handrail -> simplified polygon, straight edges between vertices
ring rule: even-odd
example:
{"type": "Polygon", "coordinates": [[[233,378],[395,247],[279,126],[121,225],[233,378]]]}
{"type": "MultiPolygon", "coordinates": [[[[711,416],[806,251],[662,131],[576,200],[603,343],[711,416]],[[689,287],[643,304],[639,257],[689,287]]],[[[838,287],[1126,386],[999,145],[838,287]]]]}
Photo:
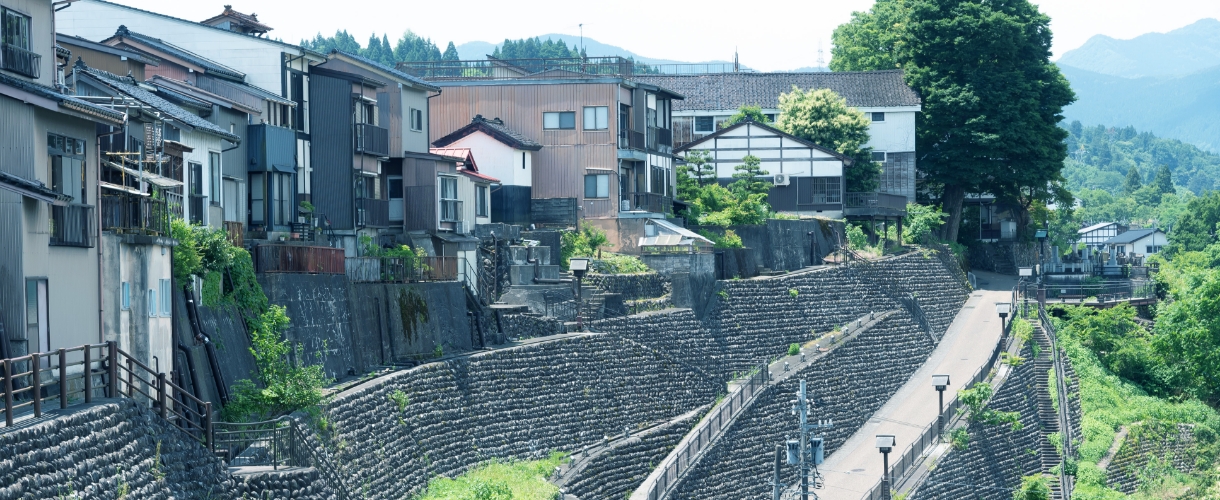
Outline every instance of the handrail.
{"type": "Polygon", "coordinates": [[[289,416],[282,416],[272,420],[253,422],[216,422],[214,451],[220,450],[231,465],[236,457],[230,454],[240,453],[259,443],[265,443],[269,448],[268,458],[250,457],[249,463],[243,463],[239,465],[271,465],[275,471],[281,466],[312,467],[324,476],[340,499],[352,499],[351,490],[344,481],[335,464],[309,444],[308,440],[296,418],[289,416]]]}
{"type": "MultiPolygon", "coordinates": [[[[1057,334],[1043,304],[1039,304],[1038,314],[1044,330],[1051,343],[1052,356],[1056,378],[1056,395],[1058,410],[1057,418],[1059,423],[1062,446],[1062,465],[1074,454],[1072,448],[1072,437],[1071,415],[1067,398],[1066,371],[1063,366],[1062,352],[1057,341],[1057,334]]],[[[1070,498],[1074,484],[1061,465],[1059,473],[1060,484],[1065,498],[1070,498]]]]}

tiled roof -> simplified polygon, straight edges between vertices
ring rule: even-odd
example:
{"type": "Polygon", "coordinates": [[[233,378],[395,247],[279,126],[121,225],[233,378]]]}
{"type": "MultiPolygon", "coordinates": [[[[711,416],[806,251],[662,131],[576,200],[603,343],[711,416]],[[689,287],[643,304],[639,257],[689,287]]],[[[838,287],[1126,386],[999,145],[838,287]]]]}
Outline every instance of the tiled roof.
{"type": "Polygon", "coordinates": [[[435,91],[439,91],[438,87],[419,78],[353,53],[333,49],[330,54],[339,54],[343,56],[373,67],[388,74],[400,79],[406,80],[426,89],[435,91]]]}
{"type": "Polygon", "coordinates": [[[225,5],[225,9],[221,14],[208,19],[202,22],[203,24],[212,25],[212,22],[228,17],[233,19],[253,31],[264,33],[273,29],[269,26],[260,22],[257,18],[257,14],[253,13],[249,15],[233,10],[231,5],[225,5]]]}
{"type": "Polygon", "coordinates": [[[146,44],[159,50],[173,55],[205,69],[207,73],[228,77],[240,81],[244,81],[245,74],[239,71],[185,49],[159,39],[131,31],[125,25],[121,25],[116,32],[115,37],[130,38],[140,43],[146,44]]]}
{"type": "Polygon", "coordinates": [[[778,108],[778,95],[791,91],[794,85],[803,90],[829,88],[846,99],[848,105],[854,107],[904,107],[921,105],[920,97],[904,82],[901,69],[865,72],[765,73],[731,73],[688,75],[636,75],[632,80],[662,87],[684,95],[687,99],[672,102],[674,111],[732,110],[745,105],[755,105],[771,109],[778,108]]]}
{"type": "Polygon", "coordinates": [[[233,142],[240,142],[241,138],[200,117],[196,114],[170,102],[140,87],[135,83],[109,73],[86,67],[79,59],[75,70],[85,72],[103,84],[120,93],[135,99],[168,115],[172,119],[179,121],[194,128],[233,142]]]}
{"type": "Polygon", "coordinates": [[[1126,244],[1131,243],[1148,236],[1159,230],[1152,228],[1146,229],[1136,229],[1127,231],[1112,238],[1106,241],[1105,244],[1126,244]]]}
{"type": "Polygon", "coordinates": [[[111,1],[103,0],[86,0],[96,3],[112,7],[120,8],[135,12],[178,22],[205,27],[211,29],[224,33],[228,33],[234,36],[240,36],[247,37],[284,47],[301,51],[320,58],[324,58],[324,54],[282,41],[264,37],[253,37],[229,30],[167,15],[162,13],[132,7],[111,1]]]}
{"type": "Polygon", "coordinates": [[[122,123],[125,117],[124,113],[118,112],[111,109],[95,105],[80,99],[59,92],[54,89],[30,82],[10,77],[0,72],[0,85],[4,85],[22,90],[56,102],[74,111],[94,116],[111,122],[122,123]]]}
{"type": "Polygon", "coordinates": [[[481,131],[503,143],[516,149],[535,151],[542,149],[543,145],[505,127],[503,121],[498,118],[490,120],[486,119],[481,115],[476,115],[471,123],[435,141],[433,145],[439,147],[445,147],[477,131],[481,131]]]}

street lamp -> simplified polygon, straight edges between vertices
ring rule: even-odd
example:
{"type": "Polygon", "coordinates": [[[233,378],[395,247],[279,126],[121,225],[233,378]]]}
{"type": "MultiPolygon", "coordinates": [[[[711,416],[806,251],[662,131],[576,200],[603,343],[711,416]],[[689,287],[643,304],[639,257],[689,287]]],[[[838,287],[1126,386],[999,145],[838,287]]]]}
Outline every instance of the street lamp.
{"type": "Polygon", "coordinates": [[[938,409],[938,433],[943,435],[943,416],[944,412],[943,397],[943,393],[950,384],[950,376],[946,374],[942,375],[932,375],[932,383],[938,393],[939,404],[938,409]]]}
{"type": "Polygon", "coordinates": [[[876,435],[876,446],[883,455],[883,476],[884,490],[887,494],[892,488],[891,479],[889,472],[888,455],[892,450],[895,445],[895,436],[891,435],[876,435]]]}
{"type": "Polygon", "coordinates": [[[1040,304],[1044,304],[1045,300],[1045,281],[1043,277],[1045,270],[1044,241],[1048,238],[1048,233],[1047,229],[1037,229],[1034,237],[1039,241],[1039,248],[1038,259],[1039,263],[1038,272],[1038,300],[1040,304]]]}
{"type": "Polygon", "coordinates": [[[582,280],[584,276],[588,271],[589,267],[590,259],[586,258],[572,258],[570,261],[569,269],[575,277],[577,281],[576,293],[578,303],[577,318],[577,325],[578,331],[583,331],[583,313],[582,286],[582,280]]]}
{"type": "Polygon", "coordinates": [[[1010,314],[1011,310],[1011,303],[1007,302],[996,302],[996,311],[1001,320],[1002,336],[1005,331],[1005,321],[1006,317],[1010,314]]]}

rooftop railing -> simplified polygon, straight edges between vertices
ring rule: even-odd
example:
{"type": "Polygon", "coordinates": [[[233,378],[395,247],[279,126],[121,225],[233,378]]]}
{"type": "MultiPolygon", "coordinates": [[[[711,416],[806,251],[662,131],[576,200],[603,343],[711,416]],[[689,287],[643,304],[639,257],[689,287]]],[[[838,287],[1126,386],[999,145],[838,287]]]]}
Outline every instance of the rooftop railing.
{"type": "Polygon", "coordinates": [[[411,75],[430,80],[486,80],[528,78],[546,78],[551,79],[609,77],[624,77],[647,75],[712,74],[718,73],[754,72],[735,63],[662,64],[649,64],[617,56],[570,58],[528,58],[440,61],[406,61],[397,63],[397,69],[411,75]]]}

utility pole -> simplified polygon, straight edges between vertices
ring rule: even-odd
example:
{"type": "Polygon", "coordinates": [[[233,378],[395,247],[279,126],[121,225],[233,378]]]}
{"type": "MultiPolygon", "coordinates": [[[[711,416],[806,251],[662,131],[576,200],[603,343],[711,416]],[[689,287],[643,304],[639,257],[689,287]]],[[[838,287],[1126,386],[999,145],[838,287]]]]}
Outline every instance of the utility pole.
{"type": "Polygon", "coordinates": [[[777,445],[775,450],[773,486],[774,486],[773,500],[781,500],[781,497],[784,485],[781,481],[781,463],[784,450],[784,446],[780,445],[777,445]]]}
{"type": "MultiPolygon", "coordinates": [[[[814,435],[816,431],[833,427],[833,420],[820,420],[815,423],[810,423],[808,418],[809,408],[806,389],[806,381],[802,378],[792,412],[799,417],[799,424],[800,436],[799,441],[788,440],[786,444],[789,465],[798,465],[800,470],[801,492],[801,500],[810,500],[810,479],[813,479],[815,490],[821,487],[819,480],[821,476],[816,467],[824,460],[823,436],[820,432],[814,435]]],[[[817,494],[811,496],[816,500],[817,494]]]]}

